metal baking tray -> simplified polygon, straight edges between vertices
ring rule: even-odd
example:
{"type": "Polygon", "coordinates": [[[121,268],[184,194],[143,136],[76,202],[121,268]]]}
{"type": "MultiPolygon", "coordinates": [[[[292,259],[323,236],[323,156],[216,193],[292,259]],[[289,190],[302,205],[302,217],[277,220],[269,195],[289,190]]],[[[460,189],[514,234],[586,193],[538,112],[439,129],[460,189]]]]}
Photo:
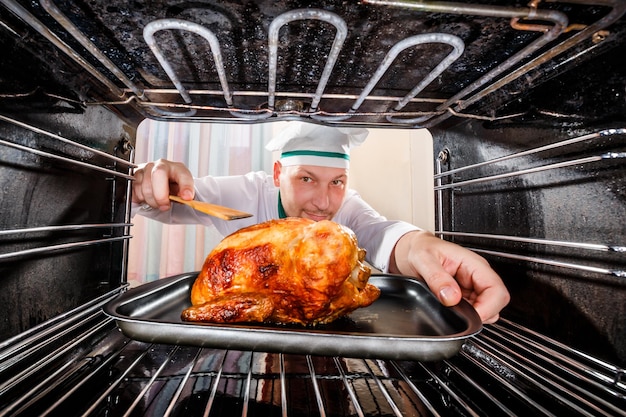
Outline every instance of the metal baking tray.
{"type": "Polygon", "coordinates": [[[438,301],[425,284],[413,278],[398,275],[382,274],[373,274],[368,281],[381,289],[381,295],[372,305],[358,310],[329,324],[314,327],[262,324],[216,324],[183,322],[180,317],[182,310],[190,306],[190,290],[199,272],[194,272],[175,276],[148,283],[124,292],[104,306],[104,312],[115,319],[119,327],[126,336],[140,341],[171,344],[180,344],[214,348],[366,358],[431,361],[450,357],[457,354],[465,340],[481,331],[482,325],[480,318],[471,305],[464,300],[455,307],[445,307],[438,301]]]}

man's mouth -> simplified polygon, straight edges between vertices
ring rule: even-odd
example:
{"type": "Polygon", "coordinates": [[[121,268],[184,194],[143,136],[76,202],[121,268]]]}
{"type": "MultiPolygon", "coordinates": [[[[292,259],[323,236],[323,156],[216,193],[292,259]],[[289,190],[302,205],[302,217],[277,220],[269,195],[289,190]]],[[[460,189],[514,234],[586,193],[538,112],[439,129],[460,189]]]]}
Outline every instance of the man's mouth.
{"type": "Polygon", "coordinates": [[[306,212],[305,210],[305,215],[310,219],[316,221],[326,220],[330,219],[330,216],[328,214],[324,213],[314,213],[306,212]]]}

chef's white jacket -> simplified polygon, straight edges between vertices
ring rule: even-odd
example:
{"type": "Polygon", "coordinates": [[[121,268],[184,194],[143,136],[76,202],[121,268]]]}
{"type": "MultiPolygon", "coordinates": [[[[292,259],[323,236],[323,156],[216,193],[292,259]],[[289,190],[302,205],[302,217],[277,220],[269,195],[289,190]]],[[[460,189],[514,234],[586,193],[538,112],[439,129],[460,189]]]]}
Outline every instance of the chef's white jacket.
{"type": "MultiPolygon", "coordinates": [[[[252,172],[248,174],[236,176],[204,177],[195,179],[195,199],[232,208],[253,214],[252,217],[236,220],[226,221],[198,212],[185,205],[173,203],[170,211],[153,210],[134,204],[132,214],[139,214],[165,223],[176,224],[196,224],[213,225],[224,237],[244,227],[273,219],[279,219],[278,202],[278,189],[273,182],[273,177],[265,172],[252,172]]],[[[355,190],[348,190],[342,205],[332,220],[349,228],[355,232],[360,247],[367,250],[366,260],[374,267],[384,272],[388,272],[390,255],[397,241],[406,233],[419,229],[414,225],[400,221],[390,221],[379,214],[361,198],[355,190]]]]}

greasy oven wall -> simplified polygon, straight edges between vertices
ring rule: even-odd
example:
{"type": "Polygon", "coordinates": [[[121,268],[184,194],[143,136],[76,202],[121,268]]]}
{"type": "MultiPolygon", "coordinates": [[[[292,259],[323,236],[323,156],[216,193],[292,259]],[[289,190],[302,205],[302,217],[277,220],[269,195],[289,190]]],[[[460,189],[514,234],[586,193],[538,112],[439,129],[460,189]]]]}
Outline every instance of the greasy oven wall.
{"type": "Polygon", "coordinates": [[[546,129],[537,127],[468,123],[443,130],[433,130],[434,150],[443,174],[437,178],[439,215],[437,228],[445,232],[444,237],[480,251],[502,276],[511,292],[513,299],[502,315],[549,335],[571,346],[622,363],[626,361],[626,280],[623,274],[626,264],[623,248],[626,241],[626,166],[623,161],[626,144],[626,136],[621,130],[603,126],[593,129],[546,129]]]}
{"type": "Polygon", "coordinates": [[[82,112],[55,111],[55,106],[36,112],[13,114],[3,113],[0,122],[0,213],[0,318],[0,340],[4,340],[118,287],[124,278],[124,250],[127,240],[125,236],[127,178],[129,167],[120,161],[129,159],[136,130],[106,109],[90,106],[82,112]],[[120,160],[102,154],[116,155],[120,160]]]}

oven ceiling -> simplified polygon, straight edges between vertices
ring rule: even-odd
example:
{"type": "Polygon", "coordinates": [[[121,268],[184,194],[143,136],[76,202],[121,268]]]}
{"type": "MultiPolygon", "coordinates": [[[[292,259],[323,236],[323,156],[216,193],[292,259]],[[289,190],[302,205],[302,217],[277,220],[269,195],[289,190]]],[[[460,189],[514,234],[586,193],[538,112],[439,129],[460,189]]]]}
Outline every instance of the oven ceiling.
{"type": "Polygon", "coordinates": [[[626,119],[626,70],[620,59],[626,52],[626,1],[572,0],[568,2],[536,1],[533,7],[514,1],[451,2],[401,1],[282,1],[139,1],[101,0],[79,1],[0,1],[0,46],[4,52],[0,65],[0,112],[81,112],[87,106],[104,104],[135,124],[146,117],[164,120],[256,122],[304,118],[339,124],[361,124],[367,126],[430,127],[469,118],[509,124],[588,126],[626,119]]]}

